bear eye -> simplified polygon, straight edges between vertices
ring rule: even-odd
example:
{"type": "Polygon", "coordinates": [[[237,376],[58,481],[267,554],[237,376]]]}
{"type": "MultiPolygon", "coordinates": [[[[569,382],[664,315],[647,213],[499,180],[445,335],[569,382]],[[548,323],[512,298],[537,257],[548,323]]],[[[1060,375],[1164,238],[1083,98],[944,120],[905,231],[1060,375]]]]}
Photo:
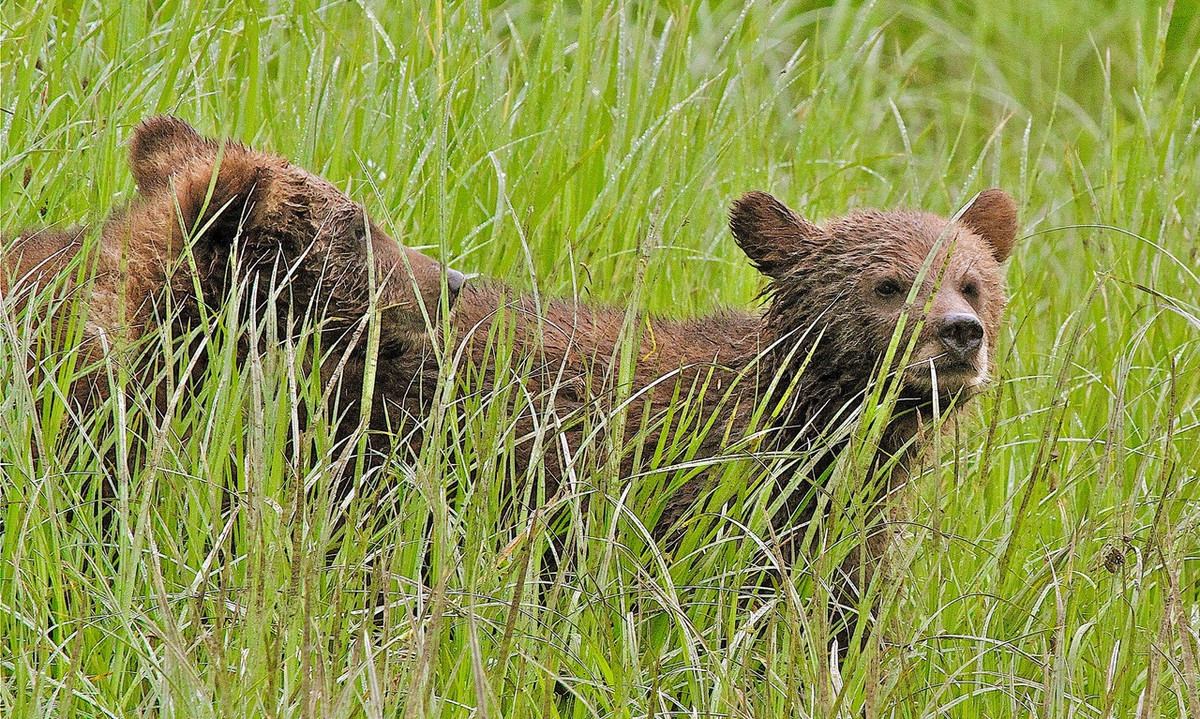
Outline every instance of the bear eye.
{"type": "Polygon", "coordinates": [[[365,243],[367,235],[367,225],[364,217],[356,221],[353,226],[353,231],[356,242],[365,243]]]}
{"type": "Polygon", "coordinates": [[[352,220],[352,230],[355,240],[359,242],[365,242],[368,230],[367,226],[369,221],[364,209],[360,207],[356,207],[355,215],[352,220]]]}
{"type": "Polygon", "coordinates": [[[892,278],[888,278],[881,281],[875,286],[874,291],[879,297],[886,298],[891,298],[900,294],[904,290],[900,282],[892,278]]]}
{"type": "Polygon", "coordinates": [[[963,295],[970,299],[976,299],[979,295],[979,288],[977,283],[973,281],[968,281],[962,288],[963,295]]]}

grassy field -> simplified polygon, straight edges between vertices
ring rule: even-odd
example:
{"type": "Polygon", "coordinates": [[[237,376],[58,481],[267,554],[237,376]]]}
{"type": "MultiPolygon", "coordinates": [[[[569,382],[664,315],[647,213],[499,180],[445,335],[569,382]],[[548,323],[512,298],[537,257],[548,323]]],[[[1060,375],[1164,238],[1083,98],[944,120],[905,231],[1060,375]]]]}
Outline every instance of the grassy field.
{"type": "Polygon", "coordinates": [[[765,582],[757,537],[766,533],[762,471],[734,465],[681,547],[669,552],[647,546],[637,518],[653,511],[670,476],[625,482],[599,466],[581,467],[578,490],[556,521],[573,561],[550,579],[538,566],[549,536],[504,506],[509,439],[501,412],[465,399],[448,407],[419,458],[395,462],[347,505],[327,501],[339,471],[330,427],[298,420],[321,392],[284,348],[238,365],[228,332],[206,349],[212,361],[196,398],[159,425],[135,390],[72,427],[61,395],[74,369],[29,309],[0,315],[0,715],[8,717],[245,716],[1200,717],[1200,80],[1194,75],[1200,27],[1195,3],[1099,2],[809,4],[495,3],[446,6],[352,0],[169,0],[163,3],[6,0],[0,7],[0,228],[99,221],[133,193],[122,144],[138,120],[161,111],[286,156],[346,188],[397,238],[453,265],[547,294],[639,303],[650,312],[681,316],[753,304],[761,283],[725,228],[728,203],[747,189],[766,189],[817,221],[858,207],[910,205],[950,215],[977,191],[996,185],[1018,198],[1020,241],[1007,272],[1012,294],[997,381],[938,441],[926,472],[910,485],[893,581],[876,587],[883,612],[865,647],[831,670],[822,607],[833,562],[794,567],[785,583],[765,582]],[[95,503],[96,477],[113,453],[128,459],[108,532],[95,503]]]}

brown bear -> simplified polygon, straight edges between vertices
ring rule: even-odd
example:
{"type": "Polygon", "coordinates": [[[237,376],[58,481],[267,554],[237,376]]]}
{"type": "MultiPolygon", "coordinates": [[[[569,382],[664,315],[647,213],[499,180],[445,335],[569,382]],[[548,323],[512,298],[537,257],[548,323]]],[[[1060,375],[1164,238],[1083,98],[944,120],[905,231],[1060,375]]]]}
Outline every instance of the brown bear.
{"type": "MultiPolygon", "coordinates": [[[[958,408],[984,385],[991,371],[1006,298],[1002,264],[1011,253],[1016,231],[1016,205],[1005,192],[993,189],[981,193],[953,221],[921,211],[861,211],[817,227],[766,193],[748,193],[733,205],[730,224],[735,240],[769,281],[764,312],[752,313],[728,311],[686,321],[635,317],[624,308],[596,307],[569,300],[542,300],[490,281],[470,281],[462,290],[451,317],[464,365],[456,371],[476,376],[476,389],[485,393],[515,382],[520,385],[515,432],[517,474],[543,467],[548,499],[578,467],[571,467],[620,401],[629,419],[620,458],[621,478],[655,470],[648,448],[660,447],[666,418],[687,396],[699,416],[713,420],[688,446],[688,462],[718,458],[732,447],[807,458],[788,461],[778,486],[794,486],[776,521],[786,555],[799,551],[793,530],[813,515],[813,493],[847,441],[838,432],[882,376],[895,404],[864,482],[885,464],[897,466],[875,498],[904,481],[907,469],[919,453],[921,428],[938,413],[958,408]],[[489,338],[498,324],[513,336],[515,351],[527,361],[525,372],[498,377],[489,338]],[[631,368],[627,348],[622,372],[623,339],[631,332],[637,360],[631,368]],[[895,337],[894,369],[883,365],[895,337]]],[[[388,406],[417,417],[426,415],[438,375],[435,363],[415,365],[412,353],[381,375],[388,406]]],[[[702,472],[671,491],[660,517],[641,517],[661,540],[712,482],[702,472]]],[[[879,556],[886,533],[868,542],[867,555],[879,556]]],[[[850,559],[844,570],[869,569],[872,563],[850,559]]]]}
{"type": "MultiPolygon", "coordinates": [[[[363,208],[327,181],[276,156],[259,152],[234,142],[205,139],[180,119],[161,115],[145,120],[134,131],[129,144],[130,164],[139,192],[128,206],[113,213],[91,244],[88,228],[30,230],[0,244],[0,293],[21,303],[37,288],[57,278],[82,301],[82,352],[86,361],[97,367],[117,341],[132,345],[162,318],[170,316],[180,330],[196,327],[202,308],[213,309],[230,295],[234,282],[243,285],[246,306],[279,310],[279,317],[317,317],[327,348],[345,348],[351,357],[363,354],[362,332],[353,332],[369,314],[373,280],[378,308],[381,354],[399,354],[425,342],[427,324],[437,316],[443,283],[448,287],[451,304],[464,276],[395,241],[368,218],[363,208]],[[80,267],[71,262],[86,246],[93,250],[80,267]]],[[[87,405],[108,394],[104,371],[95,370],[74,385],[74,398],[87,405]]],[[[63,305],[54,319],[63,320],[63,305]]]]}

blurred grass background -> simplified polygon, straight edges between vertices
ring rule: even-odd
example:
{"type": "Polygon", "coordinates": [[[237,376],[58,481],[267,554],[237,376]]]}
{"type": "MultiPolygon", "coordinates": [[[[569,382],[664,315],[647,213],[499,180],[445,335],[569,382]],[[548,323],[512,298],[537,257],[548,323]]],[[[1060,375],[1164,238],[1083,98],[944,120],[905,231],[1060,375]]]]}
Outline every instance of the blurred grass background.
{"type": "MultiPolygon", "coordinates": [[[[0,362],[0,466],[5,504],[0,553],[0,712],[8,716],[1040,716],[1200,716],[1196,655],[1200,618],[1199,283],[1200,83],[1194,76],[1200,32],[1196,3],[623,3],[619,2],[418,4],[365,1],[8,2],[0,6],[0,228],[99,221],[133,193],[122,144],[140,119],[173,112],[209,135],[234,137],[322,174],[363,202],[395,237],[457,267],[549,293],[609,302],[637,296],[651,312],[679,316],[752,305],[762,282],[729,238],[725,210],[741,191],[767,189],[816,222],[857,207],[909,205],[949,215],[981,188],[1003,187],[1019,200],[1022,236],[1008,272],[1012,296],[997,383],[940,442],[928,472],[912,485],[897,579],[886,587],[873,647],[831,672],[820,615],[819,568],[796,568],[797,595],[758,586],[755,547],[729,517],[709,517],[703,545],[671,555],[640,547],[633,516],[654,505],[654,482],[632,492],[628,507],[570,515],[578,563],[549,590],[520,589],[509,547],[529,520],[500,512],[502,487],[468,471],[506,452],[503,419],[481,413],[386,477],[397,507],[380,527],[362,501],[339,524],[298,485],[328,489],[335,459],[291,456],[286,437],[316,390],[290,376],[288,358],[267,354],[258,370],[213,362],[202,398],[166,431],[137,438],[62,433],[61,369],[29,370],[24,359],[41,336],[31,314],[6,306],[0,362]],[[143,453],[125,487],[116,540],[108,542],[84,478],[104,469],[105,441],[143,453]],[[644,286],[636,294],[640,245],[654,236],[644,286]]],[[[752,488],[752,466],[723,475],[752,488]]],[[[125,424],[140,408],[102,407],[125,424]]]]}

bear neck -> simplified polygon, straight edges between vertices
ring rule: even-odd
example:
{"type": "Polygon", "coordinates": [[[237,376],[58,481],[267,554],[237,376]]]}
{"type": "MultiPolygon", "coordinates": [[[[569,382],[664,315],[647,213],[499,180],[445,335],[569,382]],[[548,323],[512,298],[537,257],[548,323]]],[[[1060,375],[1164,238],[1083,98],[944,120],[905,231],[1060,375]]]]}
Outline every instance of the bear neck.
{"type": "MultiPolygon", "coordinates": [[[[774,405],[782,408],[772,422],[774,449],[804,452],[823,451],[812,472],[818,478],[848,445],[847,430],[856,422],[879,373],[879,361],[858,349],[829,339],[830,332],[821,333],[821,325],[780,327],[778,320],[769,310],[763,317],[760,342],[766,349],[762,361],[763,369],[758,374],[761,394],[774,405]]],[[[966,395],[933,397],[910,388],[883,386],[878,392],[882,398],[895,393],[895,401],[880,433],[871,472],[895,458],[900,468],[885,485],[893,487],[906,480],[907,468],[922,451],[924,430],[941,415],[956,412],[970,397],[966,395]]]]}

